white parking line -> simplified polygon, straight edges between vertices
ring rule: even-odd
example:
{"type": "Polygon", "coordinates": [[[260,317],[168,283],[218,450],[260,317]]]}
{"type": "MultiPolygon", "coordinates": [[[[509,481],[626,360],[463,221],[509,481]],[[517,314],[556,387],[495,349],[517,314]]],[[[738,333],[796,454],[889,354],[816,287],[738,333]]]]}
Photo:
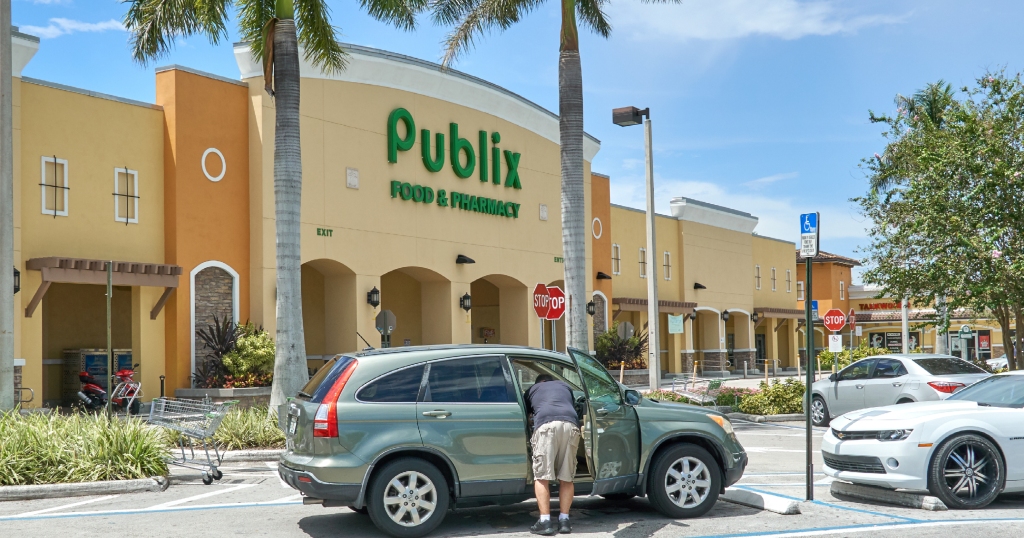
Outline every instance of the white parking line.
{"type": "Polygon", "coordinates": [[[52,512],[79,506],[110,499],[117,497],[119,495],[109,495],[82,501],[39,510],[16,514],[14,517],[29,516],[52,512]]]}
{"type": "Polygon", "coordinates": [[[156,505],[148,508],[151,510],[155,510],[167,508],[187,503],[193,501],[227,493],[238,490],[255,486],[255,484],[239,484],[218,489],[201,494],[156,505]]]}

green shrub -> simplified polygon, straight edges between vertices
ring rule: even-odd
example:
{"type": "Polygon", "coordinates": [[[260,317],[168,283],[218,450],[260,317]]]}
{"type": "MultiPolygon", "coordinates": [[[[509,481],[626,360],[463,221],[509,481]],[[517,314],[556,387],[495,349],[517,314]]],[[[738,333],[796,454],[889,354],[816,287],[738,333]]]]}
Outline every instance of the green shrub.
{"type": "MultiPolygon", "coordinates": [[[[234,408],[229,411],[214,434],[214,438],[223,450],[264,449],[285,448],[285,435],[279,428],[275,419],[268,418],[268,408],[264,406],[257,406],[245,409],[234,408]]],[[[164,428],[165,436],[165,443],[172,446],[176,444],[180,436],[178,432],[164,428]]]]}
{"type": "Polygon", "coordinates": [[[803,401],[805,389],[805,384],[788,377],[784,382],[780,382],[776,379],[769,385],[764,382],[760,382],[760,390],[756,393],[743,399],[739,405],[739,410],[744,413],[759,415],[769,415],[799,413],[803,411],[803,401]]]}
{"type": "MultiPolygon", "coordinates": [[[[729,387],[722,387],[720,392],[716,399],[715,406],[730,407],[738,409],[739,404],[747,398],[757,393],[756,389],[729,387]]],[[[649,391],[645,396],[649,398],[664,401],[700,405],[699,401],[692,401],[683,395],[666,390],[649,391]]],[[[702,389],[698,389],[696,393],[703,393],[702,389]]]]}
{"type": "Polygon", "coordinates": [[[227,371],[223,384],[224,388],[238,388],[271,385],[275,356],[275,344],[268,332],[250,322],[243,325],[238,326],[236,339],[233,349],[223,356],[222,361],[227,371]]]}
{"type": "Polygon", "coordinates": [[[604,366],[609,369],[618,369],[623,362],[626,369],[642,369],[647,367],[646,359],[648,339],[646,327],[636,332],[629,338],[621,338],[618,334],[619,322],[615,322],[610,330],[598,336],[595,341],[596,358],[604,366]]]}
{"type": "Polygon", "coordinates": [[[845,349],[841,352],[835,353],[825,350],[821,351],[818,356],[823,371],[831,371],[834,362],[838,364],[838,371],[857,361],[867,357],[881,355],[891,353],[887,348],[875,348],[869,347],[865,342],[856,348],[850,349],[845,349]]]}
{"type": "Polygon", "coordinates": [[[168,450],[160,432],[148,426],[141,419],[109,420],[103,415],[20,414],[15,411],[0,415],[0,485],[25,485],[135,479],[166,475],[168,450]]]}

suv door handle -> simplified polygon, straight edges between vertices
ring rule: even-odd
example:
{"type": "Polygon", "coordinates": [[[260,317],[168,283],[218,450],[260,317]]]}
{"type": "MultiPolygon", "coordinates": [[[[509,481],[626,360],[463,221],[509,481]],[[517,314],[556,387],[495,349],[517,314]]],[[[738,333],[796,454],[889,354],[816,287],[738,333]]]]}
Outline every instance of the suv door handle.
{"type": "Polygon", "coordinates": [[[864,385],[862,384],[859,384],[855,385],[855,388],[859,389],[863,389],[864,387],[864,385]]]}
{"type": "Polygon", "coordinates": [[[448,417],[452,415],[452,413],[444,410],[435,410],[433,411],[427,411],[422,413],[423,416],[430,417],[440,418],[442,419],[448,417]]]}

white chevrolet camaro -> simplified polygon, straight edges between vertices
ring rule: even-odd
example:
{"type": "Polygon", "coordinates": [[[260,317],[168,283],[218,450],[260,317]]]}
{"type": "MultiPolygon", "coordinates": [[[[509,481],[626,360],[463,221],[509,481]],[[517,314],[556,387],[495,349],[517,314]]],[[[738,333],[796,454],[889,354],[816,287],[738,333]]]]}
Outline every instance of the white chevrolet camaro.
{"type": "Polygon", "coordinates": [[[824,474],[834,478],[856,483],[931,493],[951,508],[967,509],[985,507],[1001,493],[1024,492],[1024,370],[988,377],[940,401],[920,402],[854,411],[834,419],[822,442],[822,455],[825,462],[824,474]]]}

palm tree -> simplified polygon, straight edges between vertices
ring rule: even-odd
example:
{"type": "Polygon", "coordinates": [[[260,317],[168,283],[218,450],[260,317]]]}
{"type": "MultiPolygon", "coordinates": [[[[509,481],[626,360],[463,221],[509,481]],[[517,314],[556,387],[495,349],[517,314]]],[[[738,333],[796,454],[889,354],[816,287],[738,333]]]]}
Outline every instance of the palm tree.
{"type": "MultiPolygon", "coordinates": [[[[586,294],[585,242],[586,238],[583,139],[583,86],[579,45],[578,22],[603,37],[608,38],[612,29],[603,10],[609,0],[561,0],[561,20],[559,67],[559,111],[561,166],[561,201],[564,278],[568,300],[566,331],[568,346],[589,350],[585,306],[588,301],[586,294]]],[[[430,0],[435,22],[454,27],[446,38],[443,65],[448,67],[462,54],[472,47],[475,38],[494,29],[505,30],[541,4],[540,0],[430,0]]],[[[648,3],[679,3],[681,0],[643,0],[648,3]]]]}
{"type": "MultiPolygon", "coordinates": [[[[300,243],[301,188],[302,184],[299,105],[300,97],[299,48],[308,62],[330,74],[345,69],[346,55],[337,38],[337,30],[331,24],[327,0],[125,0],[130,6],[123,22],[129,31],[133,59],[143,65],[171,51],[176,38],[203,34],[214,45],[228,38],[227,25],[234,6],[240,37],[250,43],[252,53],[264,63],[266,88],[276,100],[276,119],[274,169],[276,232],[277,307],[276,351],[273,386],[270,404],[271,413],[276,415],[276,406],[301,389],[308,379],[301,310],[300,243]]],[[[414,28],[416,11],[424,6],[417,0],[360,0],[361,5],[374,17],[405,29],[414,28]]]]}

